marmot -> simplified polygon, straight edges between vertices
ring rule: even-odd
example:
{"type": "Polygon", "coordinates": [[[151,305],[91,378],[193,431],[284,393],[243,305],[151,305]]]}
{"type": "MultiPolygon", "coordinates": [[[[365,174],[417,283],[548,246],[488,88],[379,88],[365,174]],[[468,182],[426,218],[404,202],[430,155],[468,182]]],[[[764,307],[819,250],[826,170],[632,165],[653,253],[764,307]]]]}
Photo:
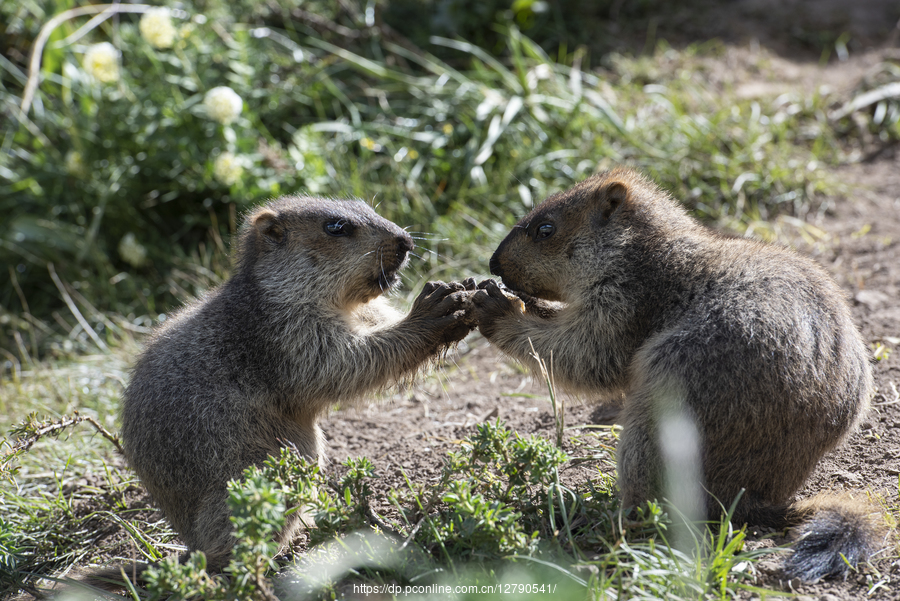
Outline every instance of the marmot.
{"type": "Polygon", "coordinates": [[[617,455],[618,480],[624,508],[664,496],[666,455],[659,435],[664,416],[685,417],[698,435],[697,514],[716,520],[739,496],[734,522],[781,528],[807,520],[800,530],[807,534],[788,561],[787,573],[809,581],[848,570],[841,553],[854,565],[879,543],[867,508],[821,499],[801,505],[790,502],[822,456],[845,439],[866,412],[873,392],[872,372],[865,344],[853,322],[843,293],[820,266],[787,248],[716,233],[696,221],[670,196],[635,171],[620,168],[595,176],[546,200],[518,222],[492,255],[490,269],[517,298],[506,293],[492,280],[483,281],[472,300],[481,333],[512,358],[535,368],[534,351],[551,366],[554,380],[570,391],[624,399],[617,455]]]}
{"type": "MultiPolygon", "coordinates": [[[[468,334],[474,325],[469,318],[470,295],[462,284],[427,283],[406,317],[390,307],[382,295],[397,282],[414,244],[407,232],[379,215],[363,201],[286,196],[249,213],[236,240],[234,272],[225,283],[165,321],[151,337],[134,368],[123,398],[121,435],[126,458],[190,550],[204,551],[210,570],[222,569],[234,544],[225,484],[289,443],[309,458],[323,457],[323,437],[317,422],[336,402],[345,405],[413,375],[416,370],[468,334]]],[[[287,526],[279,541],[286,542],[297,523],[287,526]]]]}

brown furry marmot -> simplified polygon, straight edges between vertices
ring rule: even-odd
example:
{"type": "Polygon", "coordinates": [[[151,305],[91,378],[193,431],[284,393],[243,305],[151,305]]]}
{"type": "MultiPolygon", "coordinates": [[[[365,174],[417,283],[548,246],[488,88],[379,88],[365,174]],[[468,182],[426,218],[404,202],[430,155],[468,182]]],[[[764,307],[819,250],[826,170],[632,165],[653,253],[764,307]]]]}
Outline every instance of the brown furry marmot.
{"type": "Polygon", "coordinates": [[[818,264],[786,248],[719,234],[694,221],[676,201],[638,173],[620,168],[591,178],[546,200],[520,221],[498,247],[490,262],[491,272],[522,299],[506,294],[492,279],[481,283],[473,301],[480,330],[497,348],[535,369],[534,351],[551,366],[555,381],[570,391],[606,396],[624,404],[619,422],[624,425],[617,451],[619,485],[625,507],[663,496],[672,489],[666,465],[695,476],[694,514],[715,519],[741,495],[732,518],[738,523],[780,527],[807,521],[800,528],[803,535],[787,565],[787,573],[809,581],[848,570],[841,554],[852,564],[865,558],[878,543],[869,508],[822,498],[799,506],[791,501],[822,456],[845,439],[865,413],[874,390],[867,349],[852,319],[842,291],[818,264]],[[693,431],[697,442],[693,465],[678,459],[693,431]]]}
{"type": "MultiPolygon", "coordinates": [[[[136,364],[124,396],[122,437],[126,458],[190,550],[204,551],[211,570],[220,569],[227,561],[234,542],[226,500],[226,483],[289,443],[310,459],[323,456],[323,437],[317,422],[334,404],[348,404],[410,376],[473,329],[468,313],[470,295],[461,284],[427,283],[406,317],[391,308],[382,295],[394,284],[414,245],[410,236],[397,225],[379,216],[365,202],[304,197],[284,197],[253,211],[245,221],[236,244],[234,273],[224,284],[171,317],[154,333],[136,364]]],[[[296,527],[296,520],[283,531],[280,542],[286,542],[296,527]]]]}

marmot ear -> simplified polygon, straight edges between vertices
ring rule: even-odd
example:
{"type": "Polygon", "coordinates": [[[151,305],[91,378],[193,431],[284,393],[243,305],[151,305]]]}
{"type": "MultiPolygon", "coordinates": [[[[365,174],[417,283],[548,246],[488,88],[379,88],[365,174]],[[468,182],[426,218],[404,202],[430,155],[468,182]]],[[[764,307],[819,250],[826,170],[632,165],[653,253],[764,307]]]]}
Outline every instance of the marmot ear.
{"type": "Polygon", "coordinates": [[[252,217],[252,225],[259,235],[265,236],[279,245],[284,239],[284,229],[275,213],[269,209],[263,209],[252,217]]]}
{"type": "Polygon", "coordinates": [[[596,190],[597,209],[601,224],[608,222],[617,209],[627,201],[629,194],[629,189],[626,183],[618,181],[614,181],[596,190]]]}

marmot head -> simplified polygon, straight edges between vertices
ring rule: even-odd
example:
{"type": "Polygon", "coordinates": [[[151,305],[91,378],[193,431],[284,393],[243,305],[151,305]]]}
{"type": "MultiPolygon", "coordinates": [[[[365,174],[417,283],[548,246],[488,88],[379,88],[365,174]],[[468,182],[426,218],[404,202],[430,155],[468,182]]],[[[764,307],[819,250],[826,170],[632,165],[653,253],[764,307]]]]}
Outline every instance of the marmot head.
{"type": "Polygon", "coordinates": [[[399,270],[405,266],[414,244],[408,233],[395,224],[380,216],[362,200],[334,200],[311,197],[287,196],[261,206],[248,215],[242,228],[238,261],[238,270],[250,270],[263,287],[276,296],[288,302],[318,300],[324,300],[342,309],[348,309],[379,296],[399,281],[399,270]]]}
{"type": "Polygon", "coordinates": [[[568,190],[549,197],[516,224],[494,253],[490,261],[490,272],[500,277],[508,288],[547,300],[569,302],[581,295],[578,291],[604,275],[604,258],[611,258],[616,247],[621,248],[652,214],[667,213],[678,222],[683,212],[679,206],[653,184],[636,172],[626,168],[618,169],[595,175],[568,190]]]}

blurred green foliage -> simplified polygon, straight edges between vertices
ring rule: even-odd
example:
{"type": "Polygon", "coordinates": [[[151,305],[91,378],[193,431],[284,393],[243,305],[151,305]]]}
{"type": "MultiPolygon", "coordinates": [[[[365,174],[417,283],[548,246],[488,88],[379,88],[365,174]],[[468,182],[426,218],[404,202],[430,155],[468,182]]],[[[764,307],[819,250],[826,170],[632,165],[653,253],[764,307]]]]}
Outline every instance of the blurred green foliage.
{"type": "MultiPolygon", "coordinates": [[[[2,95],[8,119],[0,162],[0,209],[6,218],[0,230],[2,263],[11,265],[33,311],[44,318],[47,309],[59,305],[59,295],[49,284],[46,263],[54,263],[62,278],[103,309],[140,314],[156,310],[154,300],[167,287],[164,281],[174,258],[208,241],[222,242],[218,236],[234,230],[235,210],[255,201],[302,188],[304,179],[281,149],[284,121],[298,125],[333,115],[311,105],[320,85],[314,81],[321,68],[288,39],[237,22],[224,4],[214,3],[205,15],[201,6],[171,13],[177,33],[172,48],[155,48],[138,32],[139,15],[117,14],[84,33],[87,15],[62,21],[43,52],[39,89],[26,115],[19,107],[27,73],[25,64],[4,63],[2,95]],[[92,43],[110,39],[121,53],[118,79],[104,83],[91,76],[81,62],[92,43]],[[242,98],[243,108],[237,121],[224,125],[204,114],[203,95],[216,86],[230,86],[242,98]],[[239,157],[240,177],[217,176],[215,161],[227,152],[239,157]],[[279,126],[273,134],[267,129],[272,122],[279,126]]],[[[2,8],[9,30],[32,40],[48,15],[27,4],[4,2],[2,8]]],[[[0,291],[2,306],[11,307],[13,289],[7,285],[0,291]]]]}
{"type": "Polygon", "coordinates": [[[81,352],[97,345],[112,313],[139,328],[228,275],[227,244],[247,207],[284,193],[361,197],[376,204],[380,213],[418,234],[416,257],[406,284],[425,278],[457,279],[487,272],[487,256],[510,225],[544,197],[617,162],[641,167],[703,217],[740,224],[768,218],[781,211],[803,213],[824,184],[820,163],[832,160],[838,149],[824,97],[780,97],[774,101],[727,99],[708,80],[703,58],[722,52],[715,42],[677,52],[660,42],[638,58],[601,51],[628,17],[643,25],[665,2],[599,2],[588,7],[572,0],[441,0],[249,1],[193,0],[171,5],[172,43],[161,48],[140,30],[140,9],[126,4],[104,14],[98,4],[79,5],[73,0],[0,0],[0,172],[0,347],[43,356],[58,333],[66,334],[81,352]],[[211,89],[227,85],[239,98],[240,115],[227,123],[216,120],[203,101],[211,89]],[[106,83],[91,74],[89,50],[109,43],[118,69],[106,83]],[[29,72],[29,58],[37,40],[43,41],[39,71],[29,72]],[[100,333],[90,337],[82,321],[100,333]]]}

